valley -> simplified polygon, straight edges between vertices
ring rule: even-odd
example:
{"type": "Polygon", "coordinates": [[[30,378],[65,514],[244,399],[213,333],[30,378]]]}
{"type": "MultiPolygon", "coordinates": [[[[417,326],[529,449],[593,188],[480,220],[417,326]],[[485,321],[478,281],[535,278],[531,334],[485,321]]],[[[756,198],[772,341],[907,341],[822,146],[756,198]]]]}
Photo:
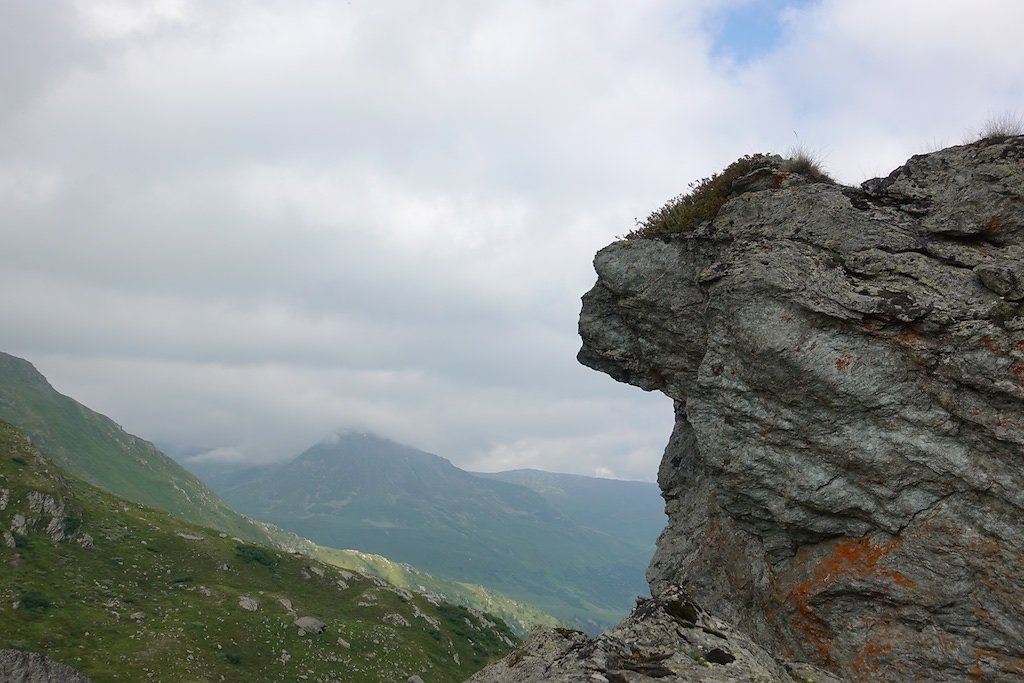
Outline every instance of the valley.
{"type": "Polygon", "coordinates": [[[356,548],[410,564],[437,575],[483,585],[549,612],[566,624],[596,633],[615,625],[633,605],[636,596],[647,593],[644,572],[665,519],[656,483],[607,480],[534,471],[476,474],[459,469],[444,458],[367,433],[345,432],[331,435],[289,462],[260,468],[216,469],[208,480],[235,509],[328,546],[356,548]]]}
{"type": "Polygon", "coordinates": [[[0,523],[5,541],[0,544],[0,648],[36,651],[83,671],[95,681],[268,681],[321,680],[395,681],[419,674],[429,681],[459,681],[514,646],[516,636],[495,617],[396,587],[375,577],[335,567],[300,554],[271,549],[177,519],[166,513],[122,499],[61,473],[11,425],[0,423],[0,523]]]}

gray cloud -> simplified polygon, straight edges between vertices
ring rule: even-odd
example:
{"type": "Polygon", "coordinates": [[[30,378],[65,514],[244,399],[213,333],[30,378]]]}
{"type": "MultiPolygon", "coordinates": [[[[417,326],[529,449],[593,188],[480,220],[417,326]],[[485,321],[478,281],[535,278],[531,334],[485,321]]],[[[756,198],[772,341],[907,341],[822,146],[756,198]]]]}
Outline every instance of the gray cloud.
{"type": "Polygon", "coordinates": [[[265,1],[240,4],[102,1],[70,3],[47,13],[19,1],[0,8],[4,63],[21,65],[0,80],[0,231],[0,288],[0,348],[30,358],[62,390],[116,419],[138,434],[185,451],[256,460],[288,457],[338,427],[368,428],[444,455],[465,467],[490,469],[526,466],[652,479],[672,420],[667,399],[623,387],[574,363],[579,296],[593,283],[592,253],[688,184],[750,151],[785,150],[798,136],[845,182],[882,174],[935,140],[954,142],[991,113],[1021,106],[1022,79],[1013,29],[1024,20],[1024,4],[1002,2],[801,2],[782,7],[778,39],[736,64],[711,33],[725,11],[743,11],[744,2],[614,2],[346,3],[265,1]]]}

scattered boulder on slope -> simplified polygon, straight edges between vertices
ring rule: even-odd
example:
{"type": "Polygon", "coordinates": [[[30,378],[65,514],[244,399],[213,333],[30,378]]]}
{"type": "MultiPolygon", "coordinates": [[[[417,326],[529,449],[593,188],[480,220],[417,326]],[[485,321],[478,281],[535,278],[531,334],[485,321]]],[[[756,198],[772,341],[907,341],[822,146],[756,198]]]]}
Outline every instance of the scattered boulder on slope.
{"type": "Polygon", "coordinates": [[[646,390],[660,390],[675,402],[676,423],[658,474],[670,518],[647,574],[656,599],[679,587],[779,657],[810,661],[854,680],[1019,680],[1024,673],[1024,384],[1024,136],[998,142],[979,142],[914,157],[890,175],[855,188],[824,184],[793,185],[738,194],[714,218],[677,237],[618,241],[596,255],[597,285],[583,298],[580,362],[646,390]]]}
{"type": "Polygon", "coordinates": [[[326,623],[314,617],[308,616],[304,616],[295,620],[293,624],[299,629],[300,635],[308,634],[315,635],[319,635],[325,632],[327,628],[326,623]]]}
{"type": "Polygon", "coordinates": [[[249,611],[257,611],[259,608],[259,603],[253,598],[247,595],[239,596],[238,604],[240,608],[249,611]]]}

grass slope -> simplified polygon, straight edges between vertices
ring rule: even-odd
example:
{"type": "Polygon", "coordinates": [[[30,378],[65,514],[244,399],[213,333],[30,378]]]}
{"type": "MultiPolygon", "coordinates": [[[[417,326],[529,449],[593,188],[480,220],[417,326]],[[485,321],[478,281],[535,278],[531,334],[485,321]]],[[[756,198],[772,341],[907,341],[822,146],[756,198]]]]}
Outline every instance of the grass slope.
{"type": "Polygon", "coordinates": [[[164,510],[179,518],[253,542],[291,551],[296,550],[344,568],[360,570],[415,590],[422,585],[455,603],[492,612],[514,625],[517,633],[524,635],[534,623],[555,623],[554,617],[525,604],[479,586],[435,579],[410,567],[398,571],[394,562],[380,556],[324,548],[295,534],[246,517],[236,512],[206,485],[150,443],[124,431],[117,423],[55,390],[30,362],[0,351],[0,419],[10,423],[29,436],[36,447],[68,473],[130,501],[164,510]]]}
{"type": "Polygon", "coordinates": [[[127,433],[110,419],[57,392],[37,370],[25,360],[0,352],[0,419],[10,423],[30,437],[34,445],[66,472],[128,500],[161,509],[185,520],[222,530],[249,540],[270,542],[267,531],[237,513],[193,475],[146,441],[127,433]]]}
{"type": "Polygon", "coordinates": [[[114,496],[85,483],[64,477],[14,427],[0,422],[0,572],[0,647],[36,651],[79,669],[98,682],[148,680],[190,682],[229,680],[266,681],[399,681],[417,673],[428,681],[461,681],[488,662],[507,653],[515,642],[511,633],[498,619],[393,587],[371,577],[342,570],[311,559],[247,543],[114,496]],[[293,623],[297,616],[315,616],[328,624],[322,635],[302,635],[293,623]],[[255,611],[243,608],[243,597],[259,603],[255,611]]]}
{"type": "Polygon", "coordinates": [[[331,565],[365,573],[379,578],[395,586],[437,597],[451,603],[492,614],[507,624],[517,636],[523,637],[537,624],[559,626],[561,622],[553,616],[530,604],[512,599],[503,594],[480,585],[457,581],[443,577],[436,576],[405,563],[395,562],[380,555],[349,549],[340,550],[313,544],[314,548],[310,555],[331,565]]]}

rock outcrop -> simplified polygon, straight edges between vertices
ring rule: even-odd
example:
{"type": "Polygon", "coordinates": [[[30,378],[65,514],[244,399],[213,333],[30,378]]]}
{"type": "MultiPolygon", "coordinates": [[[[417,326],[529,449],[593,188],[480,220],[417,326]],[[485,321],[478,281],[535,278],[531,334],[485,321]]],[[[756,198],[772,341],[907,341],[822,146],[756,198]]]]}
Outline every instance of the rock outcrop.
{"type": "MultiPolygon", "coordinates": [[[[735,195],[713,219],[668,240],[636,239],[614,243],[596,255],[597,285],[583,298],[580,362],[643,389],[661,391],[674,401],[676,422],[658,474],[669,520],[647,574],[656,603],[680,591],[781,660],[804,660],[853,681],[1021,680],[1024,671],[1024,321],[1024,137],[954,147],[913,158],[886,178],[867,181],[859,188],[809,183],[778,168],[763,181],[733,184],[735,195]]],[[[646,619],[633,613],[632,639],[665,651],[688,646],[662,619],[646,619]]],[[[545,649],[547,667],[557,667],[569,649],[602,650],[602,641],[537,645],[535,638],[519,655],[522,661],[545,649]]],[[[615,680],[606,669],[589,668],[582,680],[615,680]]],[[[750,680],[726,671],[736,663],[719,666],[722,680],[750,680]]],[[[671,671],[661,680],[697,680],[671,671]]]]}
{"type": "Polygon", "coordinates": [[[582,681],[597,683],[624,683],[657,679],[663,681],[750,681],[788,683],[813,680],[817,683],[839,683],[837,679],[825,672],[805,664],[784,664],[723,621],[710,615],[676,589],[669,589],[660,598],[639,600],[637,608],[612,631],[592,640],[580,631],[537,626],[529,638],[515,653],[473,677],[469,683],[578,683],[582,681]]]}
{"type": "Polygon", "coordinates": [[[0,651],[0,681],[7,683],[90,683],[90,679],[77,670],[49,659],[43,655],[37,653],[6,649],[0,651]]]}
{"type": "Polygon", "coordinates": [[[29,533],[43,532],[54,542],[77,542],[87,548],[92,546],[92,537],[80,531],[82,512],[78,505],[70,502],[73,498],[68,483],[58,472],[55,466],[34,448],[30,441],[17,432],[11,425],[0,423],[0,434],[13,439],[11,452],[6,455],[12,467],[24,473],[24,477],[18,477],[19,486],[12,486],[9,477],[0,472],[0,543],[9,548],[15,548],[29,533]]]}

